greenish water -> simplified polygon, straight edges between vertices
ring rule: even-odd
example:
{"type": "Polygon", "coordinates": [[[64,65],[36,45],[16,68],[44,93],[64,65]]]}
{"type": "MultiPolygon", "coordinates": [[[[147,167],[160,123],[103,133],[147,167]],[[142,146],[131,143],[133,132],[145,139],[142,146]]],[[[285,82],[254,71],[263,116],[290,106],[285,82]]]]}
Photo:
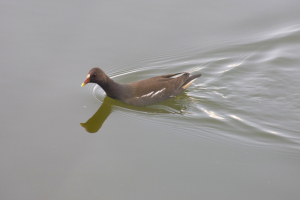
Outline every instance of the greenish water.
{"type": "Polygon", "coordinates": [[[1,80],[0,185],[0,199],[297,199],[300,195],[299,189],[300,177],[300,122],[300,78],[300,25],[299,2],[291,0],[283,2],[259,1],[243,2],[232,0],[227,2],[209,1],[147,1],[116,2],[106,1],[78,2],[60,1],[42,2],[2,1],[0,25],[1,80]],[[184,93],[172,99],[147,107],[134,107],[106,97],[102,89],[92,84],[79,87],[92,67],[100,67],[117,82],[126,83],[165,74],[189,71],[203,74],[184,93]]]}

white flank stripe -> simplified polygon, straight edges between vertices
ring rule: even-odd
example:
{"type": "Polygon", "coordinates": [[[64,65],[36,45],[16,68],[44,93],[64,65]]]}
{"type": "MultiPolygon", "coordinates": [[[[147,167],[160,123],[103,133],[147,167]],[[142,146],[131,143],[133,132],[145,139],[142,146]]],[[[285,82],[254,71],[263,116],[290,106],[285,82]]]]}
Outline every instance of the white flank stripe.
{"type": "Polygon", "coordinates": [[[151,97],[151,98],[158,94],[159,93],[165,90],[167,88],[164,88],[154,93],[151,97]]]}
{"type": "Polygon", "coordinates": [[[140,97],[134,97],[136,98],[140,98],[149,96],[155,91],[153,91],[140,97]]]}
{"type": "Polygon", "coordinates": [[[146,97],[151,95],[154,91],[151,92],[140,97],[146,97]]]}

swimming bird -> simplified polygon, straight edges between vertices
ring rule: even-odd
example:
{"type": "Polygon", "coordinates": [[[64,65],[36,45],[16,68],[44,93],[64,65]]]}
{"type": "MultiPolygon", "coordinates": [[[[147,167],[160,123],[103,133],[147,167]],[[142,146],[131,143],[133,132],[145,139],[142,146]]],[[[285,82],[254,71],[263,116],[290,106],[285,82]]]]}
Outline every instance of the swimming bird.
{"type": "Polygon", "coordinates": [[[188,72],[184,72],[159,76],[147,79],[125,84],[121,84],[114,81],[105,74],[104,71],[99,68],[94,68],[89,71],[86,79],[81,86],[82,87],[88,83],[95,83],[99,85],[106,93],[108,97],[119,100],[128,104],[136,106],[143,106],[152,104],[157,103],[176,96],[180,94],[192,84],[201,74],[192,75],[188,72]]]}

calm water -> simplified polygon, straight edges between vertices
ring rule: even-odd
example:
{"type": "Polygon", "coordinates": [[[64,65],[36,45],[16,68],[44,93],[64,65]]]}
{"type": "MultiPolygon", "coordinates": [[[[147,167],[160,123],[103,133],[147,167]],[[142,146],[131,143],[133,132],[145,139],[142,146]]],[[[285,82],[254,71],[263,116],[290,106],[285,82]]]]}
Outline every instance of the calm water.
{"type": "Polygon", "coordinates": [[[96,1],[85,2],[73,1],[8,1],[0,0],[1,82],[0,199],[223,199],[298,199],[300,195],[299,187],[300,181],[300,56],[300,4],[299,0],[277,1],[178,1],[132,1],[128,2],[96,1]],[[126,83],[164,74],[189,71],[203,74],[182,95],[158,104],[145,107],[130,106],[106,97],[102,89],[92,84],[79,87],[92,67],[100,67],[117,82],[126,83]]]}

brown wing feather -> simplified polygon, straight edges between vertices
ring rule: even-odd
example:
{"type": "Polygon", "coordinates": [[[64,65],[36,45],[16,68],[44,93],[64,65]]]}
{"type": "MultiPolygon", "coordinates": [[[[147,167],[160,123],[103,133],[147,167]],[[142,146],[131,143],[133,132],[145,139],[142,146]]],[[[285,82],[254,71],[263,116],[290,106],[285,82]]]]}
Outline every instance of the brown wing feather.
{"type": "Polygon", "coordinates": [[[126,102],[130,104],[137,105],[144,105],[151,104],[165,100],[169,98],[172,98],[175,93],[184,83],[189,77],[191,75],[188,73],[184,73],[180,76],[176,78],[170,78],[172,77],[180,74],[182,73],[178,73],[176,74],[172,74],[155,77],[148,79],[135,82],[126,85],[130,88],[131,94],[131,98],[127,99],[126,102]]]}

